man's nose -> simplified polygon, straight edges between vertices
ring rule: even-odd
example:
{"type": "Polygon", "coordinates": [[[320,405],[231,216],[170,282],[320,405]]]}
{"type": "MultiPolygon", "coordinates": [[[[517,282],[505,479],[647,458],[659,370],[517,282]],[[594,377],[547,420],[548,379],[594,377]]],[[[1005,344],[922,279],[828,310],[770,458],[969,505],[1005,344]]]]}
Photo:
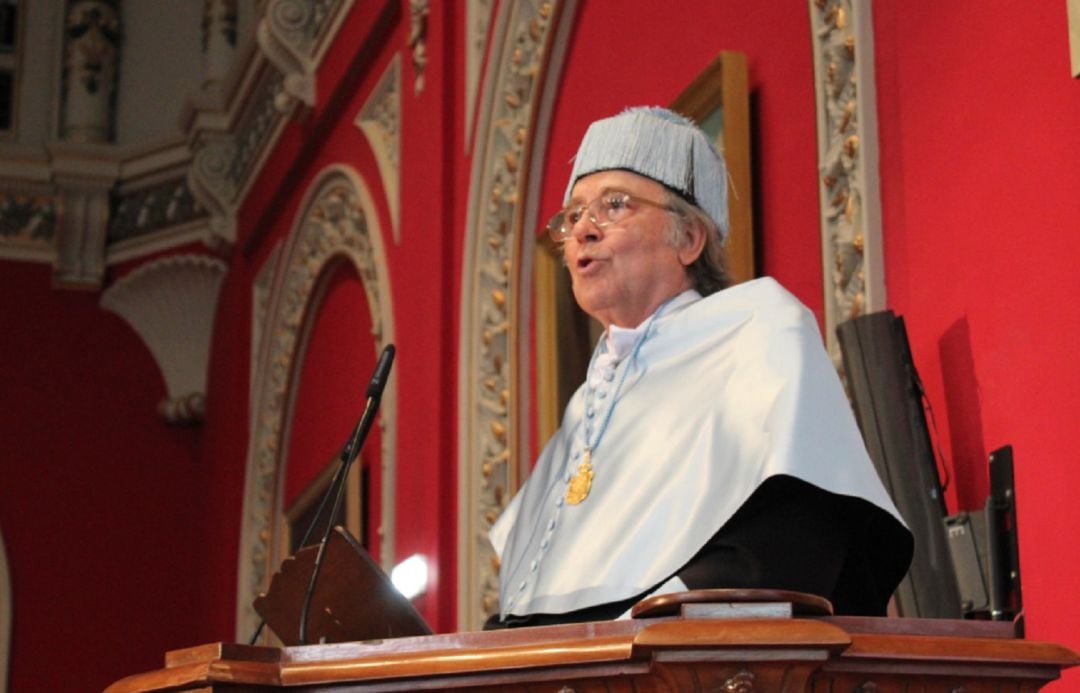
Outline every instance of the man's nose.
{"type": "Polygon", "coordinates": [[[571,234],[579,243],[582,242],[599,240],[602,235],[602,230],[596,221],[594,215],[588,210],[584,210],[577,222],[571,227],[571,234]]]}

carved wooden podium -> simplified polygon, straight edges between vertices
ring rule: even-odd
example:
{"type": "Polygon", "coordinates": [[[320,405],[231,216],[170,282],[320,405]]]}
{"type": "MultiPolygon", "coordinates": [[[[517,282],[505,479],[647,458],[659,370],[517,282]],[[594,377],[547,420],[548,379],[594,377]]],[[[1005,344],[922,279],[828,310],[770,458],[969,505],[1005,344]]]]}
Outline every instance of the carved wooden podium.
{"type": "Polygon", "coordinates": [[[815,609],[785,608],[777,602],[748,608],[739,603],[674,603],[670,600],[638,609],[638,614],[663,614],[629,620],[280,648],[219,643],[168,652],[164,669],[128,677],[108,687],[107,693],[154,691],[403,691],[441,689],[468,690],[589,691],[718,691],[748,693],[759,691],[966,691],[1034,691],[1080,661],[1076,653],[1060,645],[1013,639],[1010,624],[964,621],[838,617],[814,615],[815,609]]]}

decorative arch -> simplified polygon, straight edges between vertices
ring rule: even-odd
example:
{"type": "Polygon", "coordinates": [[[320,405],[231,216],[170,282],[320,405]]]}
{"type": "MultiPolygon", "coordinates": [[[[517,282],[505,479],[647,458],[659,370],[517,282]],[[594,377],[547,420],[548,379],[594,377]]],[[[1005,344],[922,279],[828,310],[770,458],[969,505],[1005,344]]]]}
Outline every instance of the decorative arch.
{"type": "Polygon", "coordinates": [[[459,516],[458,557],[459,585],[458,628],[475,629],[498,608],[498,567],[487,539],[488,530],[509,501],[528,468],[528,328],[530,316],[533,238],[523,231],[525,219],[536,218],[542,158],[534,153],[544,152],[551,109],[575,7],[574,0],[500,3],[491,41],[487,82],[483,91],[471,181],[462,275],[459,381],[459,516]]]}
{"type": "MultiPolygon", "coordinates": [[[[281,507],[288,424],[292,402],[293,373],[303,357],[303,348],[311,323],[309,312],[316,309],[324,271],[340,262],[351,262],[361,280],[369,305],[376,353],[393,340],[393,313],[385,250],[372,195],[357,171],[337,164],[321,171],[306,191],[291,230],[282,247],[272,255],[276,261],[269,287],[254,286],[256,313],[253,323],[254,355],[251,430],[247,462],[239,559],[236,628],[237,639],[247,640],[260,620],[250,604],[265,587],[281,559],[275,538],[281,507]],[[266,298],[260,309],[260,294],[266,298]]],[[[394,519],[397,388],[393,373],[383,395],[381,410],[381,474],[380,563],[389,568],[394,555],[394,519]]]]}

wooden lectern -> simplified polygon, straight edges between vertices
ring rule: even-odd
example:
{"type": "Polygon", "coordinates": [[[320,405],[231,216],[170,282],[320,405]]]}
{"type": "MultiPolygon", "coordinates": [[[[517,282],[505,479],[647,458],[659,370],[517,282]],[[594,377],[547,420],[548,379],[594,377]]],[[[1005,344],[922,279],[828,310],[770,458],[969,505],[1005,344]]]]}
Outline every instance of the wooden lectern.
{"type": "Polygon", "coordinates": [[[1060,645],[1014,639],[1011,624],[997,622],[839,617],[823,615],[815,602],[748,599],[737,593],[733,602],[715,602],[724,595],[685,593],[680,598],[664,597],[638,605],[635,619],[580,624],[278,648],[219,643],[168,652],[163,669],[124,678],[108,688],[106,693],[157,691],[406,691],[439,689],[499,691],[716,691],[746,693],[761,691],[869,692],[874,691],[1033,691],[1059,677],[1061,669],[1080,663],[1077,654],[1060,645]]]}

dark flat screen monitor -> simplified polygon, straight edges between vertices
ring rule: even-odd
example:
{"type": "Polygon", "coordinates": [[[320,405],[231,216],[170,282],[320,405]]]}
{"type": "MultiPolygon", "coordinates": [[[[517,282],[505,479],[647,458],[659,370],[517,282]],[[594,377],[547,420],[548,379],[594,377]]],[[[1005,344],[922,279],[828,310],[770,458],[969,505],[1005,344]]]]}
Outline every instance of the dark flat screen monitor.
{"type": "Polygon", "coordinates": [[[869,453],[887,490],[915,537],[915,551],[910,571],[896,591],[896,602],[902,617],[961,618],[961,604],[944,523],[946,514],[943,493],[924,412],[922,387],[913,362],[903,319],[888,310],[854,318],[839,325],[837,329],[848,387],[853,400],[856,417],[869,453]]]}

